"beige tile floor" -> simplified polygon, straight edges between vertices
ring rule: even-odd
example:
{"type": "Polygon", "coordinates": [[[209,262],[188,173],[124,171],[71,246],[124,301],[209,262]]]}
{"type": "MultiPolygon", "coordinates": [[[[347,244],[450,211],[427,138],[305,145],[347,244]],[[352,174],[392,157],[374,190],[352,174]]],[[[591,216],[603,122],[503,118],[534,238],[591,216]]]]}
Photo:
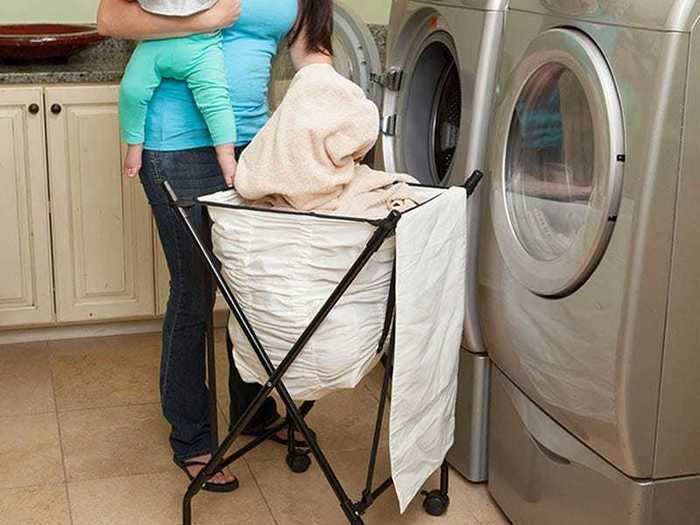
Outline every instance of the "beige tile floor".
{"type": "MultiPolygon", "coordinates": [[[[160,414],[157,383],[160,339],[157,334],[18,345],[0,346],[0,525],[172,525],[180,523],[180,499],[187,484],[184,476],[171,462],[167,440],[168,428],[160,414]]],[[[195,524],[330,525],[345,523],[335,499],[315,463],[305,475],[290,474],[284,462],[285,448],[267,443],[233,467],[241,482],[241,490],[229,495],[202,494],[195,499],[195,524]]],[[[358,496],[363,483],[380,379],[379,374],[373,374],[356,390],[335,394],[319,402],[309,418],[333,465],[353,497],[358,496]]],[[[484,486],[471,485],[455,474],[451,481],[451,505],[445,518],[431,518],[423,513],[417,500],[402,517],[392,492],[386,495],[366,514],[366,524],[457,525],[504,525],[508,523],[489,497],[484,486]]],[[[378,469],[378,476],[388,475],[387,460],[383,454],[378,469]]],[[[226,358],[219,343],[219,360],[222,380],[226,358]]],[[[221,396],[221,423],[226,423],[226,398],[221,396]]],[[[433,478],[428,487],[437,486],[433,478]]]]}

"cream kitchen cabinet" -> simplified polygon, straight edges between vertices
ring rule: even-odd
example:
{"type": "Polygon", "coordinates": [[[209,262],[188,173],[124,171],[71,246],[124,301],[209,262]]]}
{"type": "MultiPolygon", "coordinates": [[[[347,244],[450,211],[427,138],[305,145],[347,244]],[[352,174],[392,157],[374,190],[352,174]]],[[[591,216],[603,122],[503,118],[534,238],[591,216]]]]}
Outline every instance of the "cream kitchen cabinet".
{"type": "Polygon", "coordinates": [[[153,231],[150,211],[138,180],[125,180],[121,175],[122,146],[120,142],[117,110],[118,90],[116,85],[0,87],[0,243],[0,328],[18,328],[154,317],[156,313],[153,231]]]}
{"type": "Polygon", "coordinates": [[[155,312],[153,234],[150,210],[137,180],[127,180],[121,174],[122,147],[119,136],[118,111],[118,87],[111,85],[95,86],[66,86],[45,88],[47,143],[52,221],[53,261],[55,281],[56,318],[60,322],[75,322],[95,319],[104,320],[152,316],[155,312]]]}
{"type": "MultiPolygon", "coordinates": [[[[138,180],[127,180],[120,174],[124,149],[120,142],[118,118],[118,87],[114,85],[51,85],[51,86],[0,87],[0,179],[3,189],[0,193],[0,306],[0,329],[20,329],[37,326],[57,326],[95,321],[105,322],[132,319],[152,319],[164,314],[168,299],[169,273],[149,207],[138,180]]],[[[225,302],[218,296],[216,310],[225,311],[225,302]]]]}
{"type": "Polygon", "coordinates": [[[48,190],[46,168],[43,93],[42,88],[1,88],[0,93],[0,218],[0,318],[0,327],[49,323],[54,320],[48,190]]]}

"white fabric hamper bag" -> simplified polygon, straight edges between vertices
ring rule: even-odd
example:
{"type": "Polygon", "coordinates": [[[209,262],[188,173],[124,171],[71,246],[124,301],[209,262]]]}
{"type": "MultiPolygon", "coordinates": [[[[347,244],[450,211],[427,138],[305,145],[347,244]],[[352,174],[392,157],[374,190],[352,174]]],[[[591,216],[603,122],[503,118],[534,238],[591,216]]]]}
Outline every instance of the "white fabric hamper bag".
{"type": "MultiPolygon", "coordinates": [[[[376,228],[366,222],[323,217],[306,213],[275,213],[268,211],[218,208],[210,205],[208,209],[213,222],[212,241],[215,255],[222,263],[222,274],[236,296],[274,365],[278,366],[359,255],[376,228]]],[[[378,349],[384,326],[395,253],[395,241],[393,236],[384,242],[315,333],[283,379],[292,397],[298,401],[317,400],[334,390],[354,388],[375,365],[380,356],[378,349]]],[[[268,377],[235,319],[232,315],[229,326],[237,368],[246,382],[266,383],[268,377]]],[[[244,201],[232,190],[205,197],[204,203],[244,205],[244,201]]]]}

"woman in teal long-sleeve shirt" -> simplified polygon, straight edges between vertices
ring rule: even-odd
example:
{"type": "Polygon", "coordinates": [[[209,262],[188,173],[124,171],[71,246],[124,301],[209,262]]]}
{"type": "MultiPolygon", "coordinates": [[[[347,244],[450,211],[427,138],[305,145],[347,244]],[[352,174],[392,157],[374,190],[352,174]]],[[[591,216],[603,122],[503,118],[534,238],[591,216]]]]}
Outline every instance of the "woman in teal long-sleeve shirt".
{"type": "MultiPolygon", "coordinates": [[[[171,275],[170,294],[163,329],[160,387],[164,414],[171,426],[170,441],[178,464],[191,476],[196,475],[210,456],[212,439],[210,435],[208,393],[205,381],[204,343],[206,319],[213,306],[209,276],[163,191],[162,182],[168,180],[180,197],[189,198],[226,188],[208,128],[186,83],[165,78],[154,94],[147,111],[144,150],[140,178],[154,214],[171,275]]],[[[101,0],[97,27],[105,35],[139,40],[168,37],[223,29],[223,45],[226,73],[237,130],[236,149],[238,155],[267,121],[269,108],[267,102],[272,60],[282,39],[288,38],[296,68],[315,62],[331,63],[332,0],[241,0],[220,0],[208,11],[183,19],[152,15],[128,0],[101,0]]],[[[231,399],[231,421],[236,421],[258,391],[259,386],[244,384],[231,361],[229,380],[231,399]]],[[[269,399],[246,430],[253,434],[259,433],[279,418],[274,401],[269,399]]],[[[239,484],[231,473],[221,472],[211,477],[205,488],[218,492],[234,490],[239,484]]],[[[200,228],[207,228],[208,219],[200,208],[193,218],[200,228]]]]}

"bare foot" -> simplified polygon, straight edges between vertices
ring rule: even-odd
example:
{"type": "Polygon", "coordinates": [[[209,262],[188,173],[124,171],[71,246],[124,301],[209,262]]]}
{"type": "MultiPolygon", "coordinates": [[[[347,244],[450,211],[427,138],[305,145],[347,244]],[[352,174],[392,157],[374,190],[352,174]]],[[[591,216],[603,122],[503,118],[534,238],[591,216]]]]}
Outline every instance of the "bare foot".
{"type": "MultiPolygon", "coordinates": [[[[224,484],[232,482],[236,480],[235,476],[229,472],[228,468],[226,468],[209,478],[208,483],[213,484],[224,484]]],[[[199,465],[195,464],[193,465],[188,465],[187,469],[192,476],[195,478],[206,465],[199,465]]],[[[211,454],[204,455],[191,458],[187,461],[194,461],[206,463],[211,459],[211,454]]]]}

